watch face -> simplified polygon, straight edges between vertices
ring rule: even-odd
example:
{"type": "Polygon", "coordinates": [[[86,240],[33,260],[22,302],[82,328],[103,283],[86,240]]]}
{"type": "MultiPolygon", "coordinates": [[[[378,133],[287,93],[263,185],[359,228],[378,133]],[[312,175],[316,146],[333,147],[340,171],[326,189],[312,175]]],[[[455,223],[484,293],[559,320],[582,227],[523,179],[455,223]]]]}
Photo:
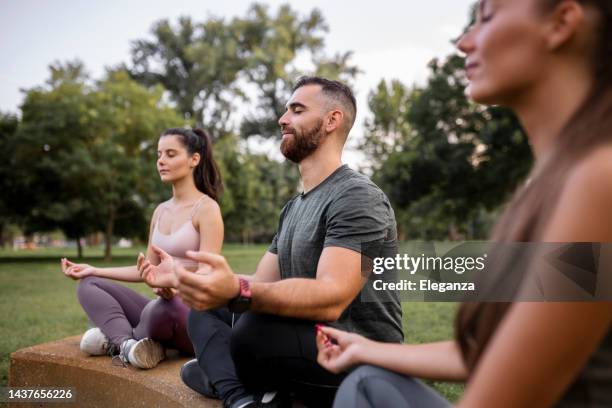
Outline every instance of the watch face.
{"type": "Polygon", "coordinates": [[[242,313],[249,310],[250,308],[251,303],[251,299],[250,298],[246,298],[241,296],[233,301],[232,301],[229,309],[233,312],[238,313],[242,313]]]}

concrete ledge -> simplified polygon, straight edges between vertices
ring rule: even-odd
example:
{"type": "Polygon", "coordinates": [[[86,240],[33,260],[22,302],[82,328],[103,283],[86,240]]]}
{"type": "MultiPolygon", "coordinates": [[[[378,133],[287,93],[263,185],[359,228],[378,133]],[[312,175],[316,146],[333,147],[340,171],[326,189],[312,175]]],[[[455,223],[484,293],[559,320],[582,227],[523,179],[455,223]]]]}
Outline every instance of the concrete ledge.
{"type": "MultiPolygon", "coordinates": [[[[141,370],[130,366],[126,368],[112,365],[110,356],[90,357],[81,352],[79,348],[80,336],[75,336],[56,341],[21,349],[10,355],[9,387],[74,387],[76,394],[76,402],[57,403],[47,404],[56,407],[104,407],[179,407],[218,408],[222,406],[220,401],[208,399],[191,390],[183,384],[179,376],[180,368],[188,359],[169,353],[167,359],[151,370],[141,370]]],[[[39,407],[40,403],[17,403],[10,405],[16,408],[39,407]]]]}

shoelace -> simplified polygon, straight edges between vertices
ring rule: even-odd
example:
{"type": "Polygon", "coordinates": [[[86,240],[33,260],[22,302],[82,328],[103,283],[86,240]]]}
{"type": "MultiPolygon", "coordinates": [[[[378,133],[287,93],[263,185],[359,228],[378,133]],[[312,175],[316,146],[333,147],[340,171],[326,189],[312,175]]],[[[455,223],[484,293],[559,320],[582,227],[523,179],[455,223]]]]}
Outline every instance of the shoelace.
{"type": "Polygon", "coordinates": [[[127,366],[127,365],[124,361],[121,355],[114,355],[111,360],[112,366],[120,366],[124,368],[128,367],[127,366]]]}
{"type": "Polygon", "coordinates": [[[112,357],[111,358],[111,362],[112,366],[120,366],[126,368],[127,366],[123,355],[120,350],[116,345],[112,344],[110,344],[107,350],[107,354],[112,357]]]}

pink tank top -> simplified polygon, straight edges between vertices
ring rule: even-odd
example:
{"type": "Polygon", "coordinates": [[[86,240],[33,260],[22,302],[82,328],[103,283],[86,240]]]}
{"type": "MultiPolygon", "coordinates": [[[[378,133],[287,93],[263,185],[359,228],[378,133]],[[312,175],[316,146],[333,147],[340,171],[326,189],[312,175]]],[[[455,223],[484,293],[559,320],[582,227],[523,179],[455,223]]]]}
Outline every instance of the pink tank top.
{"type": "Polygon", "coordinates": [[[168,234],[164,234],[159,231],[159,222],[163,214],[168,208],[168,204],[164,204],[155,223],[154,230],[152,235],[151,242],[172,256],[174,260],[182,263],[185,268],[197,268],[198,263],[186,257],[186,251],[191,250],[195,251],[199,250],[200,242],[200,235],[193,225],[193,217],[202,201],[205,195],[194,204],[194,205],[188,220],[175,231],[168,234]]]}

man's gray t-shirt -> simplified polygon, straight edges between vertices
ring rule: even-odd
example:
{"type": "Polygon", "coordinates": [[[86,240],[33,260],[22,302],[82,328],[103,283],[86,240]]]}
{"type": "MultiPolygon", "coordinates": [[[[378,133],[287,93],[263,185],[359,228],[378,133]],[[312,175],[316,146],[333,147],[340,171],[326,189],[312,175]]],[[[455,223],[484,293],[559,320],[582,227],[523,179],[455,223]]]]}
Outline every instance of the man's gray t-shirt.
{"type": "MultiPolygon", "coordinates": [[[[324,247],[342,247],[361,253],[363,262],[364,256],[370,259],[377,257],[395,257],[397,250],[397,234],[394,212],[385,194],[365,176],[343,165],[309,192],[300,194],[290,200],[282,209],[277,233],[268,250],[278,256],[281,279],[296,278],[316,278],[317,266],[324,247]]],[[[371,284],[366,283],[361,292],[347,308],[338,320],[330,325],[349,331],[354,332],[379,341],[394,342],[404,341],[401,323],[401,306],[396,291],[374,291],[371,284]],[[362,295],[367,301],[361,301],[362,295]]]]}

